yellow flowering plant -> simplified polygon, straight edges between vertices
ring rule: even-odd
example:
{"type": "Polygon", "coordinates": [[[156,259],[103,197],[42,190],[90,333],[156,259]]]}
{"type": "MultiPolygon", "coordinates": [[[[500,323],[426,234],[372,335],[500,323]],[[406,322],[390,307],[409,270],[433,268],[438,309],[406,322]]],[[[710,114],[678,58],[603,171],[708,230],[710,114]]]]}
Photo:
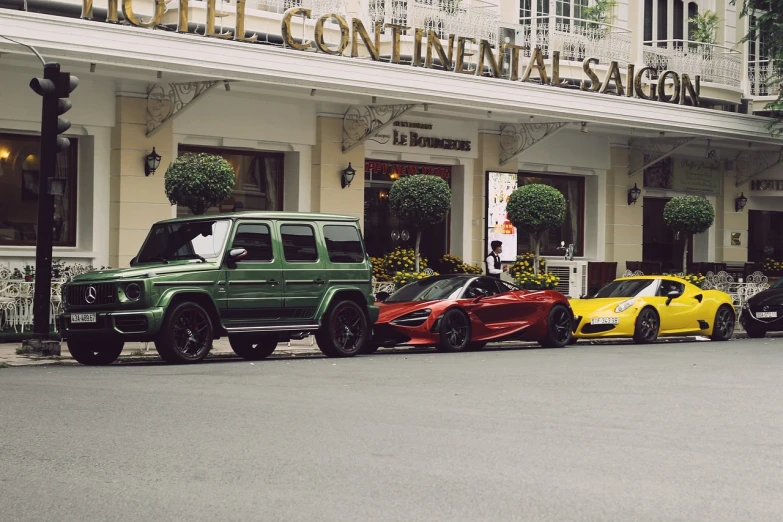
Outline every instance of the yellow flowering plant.
{"type": "Polygon", "coordinates": [[[461,257],[449,254],[445,254],[439,261],[437,267],[440,273],[445,274],[482,274],[483,272],[482,268],[478,265],[473,265],[465,263],[461,257]]]}
{"type": "Polygon", "coordinates": [[[779,275],[783,270],[783,262],[778,261],[772,258],[766,258],[762,266],[762,272],[766,275],[779,275]]]}
{"type": "Polygon", "coordinates": [[[526,272],[520,274],[519,278],[514,278],[517,285],[526,290],[554,290],[559,283],[559,277],[553,274],[541,272],[539,274],[535,274],[532,272],[526,272]]]}
{"type": "Polygon", "coordinates": [[[419,280],[424,279],[433,275],[439,275],[436,273],[429,275],[423,272],[397,272],[392,279],[397,289],[409,283],[419,280]]]}
{"type": "MultiPolygon", "coordinates": [[[[405,249],[399,247],[384,256],[383,267],[387,274],[395,274],[399,272],[415,272],[415,253],[413,249],[405,249]]],[[[425,257],[420,257],[420,271],[423,271],[427,266],[428,261],[425,257]]]]}
{"type": "Polygon", "coordinates": [[[700,288],[701,288],[706,280],[706,277],[701,274],[688,274],[684,276],[679,275],[675,274],[662,274],[666,276],[678,277],[685,280],[690,283],[700,288]]]}
{"type": "MultiPolygon", "coordinates": [[[[517,256],[516,260],[509,268],[509,273],[514,280],[519,280],[524,275],[534,273],[535,254],[530,252],[524,253],[517,256]]],[[[539,261],[539,273],[542,274],[546,271],[546,260],[542,258],[539,261]]]]}
{"type": "Polygon", "coordinates": [[[371,259],[373,271],[373,276],[376,281],[383,282],[390,281],[390,277],[386,271],[384,258],[372,257],[371,259]]]}

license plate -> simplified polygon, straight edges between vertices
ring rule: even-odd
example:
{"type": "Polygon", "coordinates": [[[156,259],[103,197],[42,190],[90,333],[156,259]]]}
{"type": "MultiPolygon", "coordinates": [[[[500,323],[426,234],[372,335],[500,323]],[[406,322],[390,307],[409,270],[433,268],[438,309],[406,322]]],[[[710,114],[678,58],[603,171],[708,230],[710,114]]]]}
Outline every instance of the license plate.
{"type": "Polygon", "coordinates": [[[615,325],[619,323],[619,319],[615,317],[598,317],[591,319],[591,324],[595,325],[599,325],[608,324],[615,325]]]}
{"type": "Polygon", "coordinates": [[[97,323],[96,313],[91,313],[89,314],[72,314],[70,318],[71,323],[77,323],[81,324],[88,323],[97,323]]]}
{"type": "Polygon", "coordinates": [[[756,317],[761,318],[777,318],[778,316],[777,312],[775,311],[771,311],[773,312],[758,312],[756,313],[756,317]]]}

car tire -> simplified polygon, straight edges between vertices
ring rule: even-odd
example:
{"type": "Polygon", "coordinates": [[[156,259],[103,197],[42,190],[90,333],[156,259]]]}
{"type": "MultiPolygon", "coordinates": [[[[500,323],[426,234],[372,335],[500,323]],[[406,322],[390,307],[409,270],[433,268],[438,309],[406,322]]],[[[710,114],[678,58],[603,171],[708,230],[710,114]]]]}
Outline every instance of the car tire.
{"type": "Polygon", "coordinates": [[[323,319],[321,328],[315,333],[316,341],[322,353],[328,357],[352,357],[362,352],[364,344],[368,341],[368,321],[367,316],[362,308],[354,302],[349,300],[344,300],[332,304],[323,319]]]}
{"type": "Polygon", "coordinates": [[[445,313],[440,322],[439,329],[439,338],[437,350],[441,352],[457,352],[466,351],[469,349],[471,337],[471,327],[470,320],[466,314],[458,309],[450,309],[445,313]]]}
{"type": "Polygon", "coordinates": [[[188,364],[200,362],[207,356],[212,347],[214,332],[212,322],[207,311],[197,303],[186,301],[177,304],[167,312],[162,328],[155,341],[156,348],[161,357],[167,362],[177,364],[188,364]]]}
{"type": "Polygon", "coordinates": [[[660,328],[660,319],[658,313],[653,309],[648,307],[642,309],[637,316],[635,324],[635,329],[633,337],[634,342],[638,344],[650,344],[656,342],[660,328]]]}
{"type": "Polygon", "coordinates": [[[561,348],[567,345],[571,338],[571,334],[573,327],[573,316],[567,307],[561,304],[555,304],[551,309],[547,317],[546,334],[545,338],[539,341],[539,345],[545,348],[561,348]]]}
{"type": "Polygon", "coordinates": [[[488,343],[486,342],[473,342],[468,345],[467,351],[478,351],[484,348],[488,343]]]}
{"type": "Polygon", "coordinates": [[[746,327],[745,329],[746,333],[749,338],[754,339],[764,338],[767,333],[764,329],[751,327],[746,327]]]}
{"type": "Polygon", "coordinates": [[[731,339],[734,332],[736,321],[736,315],[734,309],[727,305],[721,305],[717,311],[714,321],[713,332],[710,338],[713,341],[726,341],[731,339]]]}
{"type": "Polygon", "coordinates": [[[569,345],[573,345],[577,344],[578,340],[578,338],[574,337],[572,333],[570,340],[569,338],[568,346],[569,345]]]}
{"type": "Polygon", "coordinates": [[[370,355],[376,353],[380,347],[378,343],[365,342],[359,353],[362,355],[370,355]]]}
{"type": "Polygon", "coordinates": [[[123,349],[124,345],[124,341],[96,341],[81,339],[69,339],[67,342],[68,349],[74,359],[81,364],[91,366],[101,366],[108,365],[116,361],[123,349]]]}
{"type": "Polygon", "coordinates": [[[272,336],[257,338],[230,336],[229,343],[235,354],[244,359],[253,361],[266,359],[274,352],[278,344],[278,339],[272,336]]]}

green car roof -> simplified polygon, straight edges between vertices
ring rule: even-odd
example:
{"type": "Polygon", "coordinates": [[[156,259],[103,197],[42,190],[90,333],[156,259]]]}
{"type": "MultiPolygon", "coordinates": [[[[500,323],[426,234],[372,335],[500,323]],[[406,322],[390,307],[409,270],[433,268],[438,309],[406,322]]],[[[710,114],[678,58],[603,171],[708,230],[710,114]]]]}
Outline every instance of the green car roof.
{"type": "Polygon", "coordinates": [[[359,218],[354,216],[313,213],[285,212],[272,211],[246,211],[242,212],[236,212],[216,214],[208,214],[196,216],[190,216],[170,219],[159,222],[162,223],[188,222],[205,220],[226,219],[256,219],[289,220],[324,221],[341,222],[358,222],[359,218]]]}

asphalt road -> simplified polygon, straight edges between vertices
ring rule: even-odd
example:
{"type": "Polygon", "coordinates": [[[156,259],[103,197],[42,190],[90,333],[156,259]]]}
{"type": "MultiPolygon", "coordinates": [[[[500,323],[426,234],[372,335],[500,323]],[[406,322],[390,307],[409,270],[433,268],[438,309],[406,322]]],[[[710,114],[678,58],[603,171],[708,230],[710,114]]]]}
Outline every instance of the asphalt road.
{"type": "Polygon", "coordinates": [[[647,347],[578,345],[567,349],[500,350],[465,354],[380,354],[345,360],[295,359],[258,362],[215,362],[188,367],[142,364],[96,368],[59,366],[0,369],[0,521],[363,521],[689,521],[780,521],[783,517],[783,339],[755,341],[665,343],[647,347]]]}

